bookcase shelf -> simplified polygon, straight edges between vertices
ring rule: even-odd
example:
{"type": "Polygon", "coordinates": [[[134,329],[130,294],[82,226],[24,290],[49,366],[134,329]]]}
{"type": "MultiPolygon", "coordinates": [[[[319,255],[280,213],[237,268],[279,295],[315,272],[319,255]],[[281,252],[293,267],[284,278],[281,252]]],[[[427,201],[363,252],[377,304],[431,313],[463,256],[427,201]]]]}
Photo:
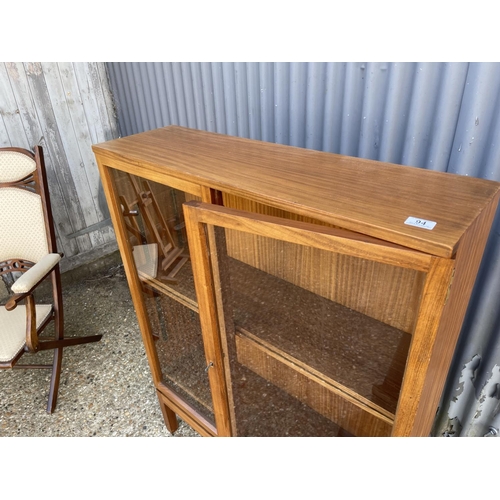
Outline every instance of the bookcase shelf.
{"type": "Polygon", "coordinates": [[[222,135],[174,126],[169,126],[93,146],[138,319],[152,375],[167,428],[175,433],[178,415],[205,436],[429,436],[499,199],[500,184],[492,181],[222,135]]]}

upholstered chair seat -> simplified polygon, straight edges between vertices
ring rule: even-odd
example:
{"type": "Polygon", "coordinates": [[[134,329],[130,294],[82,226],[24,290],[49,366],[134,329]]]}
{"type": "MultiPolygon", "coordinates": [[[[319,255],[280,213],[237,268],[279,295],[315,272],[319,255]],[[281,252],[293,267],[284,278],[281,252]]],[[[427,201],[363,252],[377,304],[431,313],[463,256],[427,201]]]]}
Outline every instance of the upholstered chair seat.
{"type": "Polygon", "coordinates": [[[52,372],[47,408],[48,413],[53,412],[56,404],[61,370],[63,347],[99,341],[102,335],[95,335],[65,338],[63,331],[64,326],[61,284],[59,265],[62,255],[57,252],[56,241],[42,148],[37,146],[34,154],[27,150],[16,148],[0,148],[0,276],[10,276],[10,295],[6,303],[0,307],[0,368],[49,368],[52,372]],[[20,365],[18,361],[26,351],[33,353],[49,349],[54,351],[53,363],[49,365],[20,365]],[[52,304],[36,304],[34,293],[38,286],[48,279],[52,286],[52,304]],[[49,323],[54,325],[54,337],[39,336],[49,323]]]}
{"type": "MultiPolygon", "coordinates": [[[[0,337],[0,363],[7,363],[15,359],[26,346],[26,306],[20,305],[12,311],[7,311],[4,307],[0,307],[0,323],[2,330],[0,337]]],[[[52,305],[36,305],[36,328],[38,329],[49,316],[52,312],[52,305]]]]}

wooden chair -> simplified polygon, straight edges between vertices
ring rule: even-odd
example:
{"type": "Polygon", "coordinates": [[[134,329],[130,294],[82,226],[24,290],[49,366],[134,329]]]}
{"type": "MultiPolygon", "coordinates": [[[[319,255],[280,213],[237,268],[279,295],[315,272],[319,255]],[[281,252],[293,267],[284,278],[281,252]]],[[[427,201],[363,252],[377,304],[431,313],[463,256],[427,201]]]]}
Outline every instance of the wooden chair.
{"type": "Polygon", "coordinates": [[[42,148],[37,146],[34,154],[27,150],[16,148],[0,148],[0,275],[12,276],[16,281],[10,287],[13,294],[8,299],[4,307],[0,307],[0,368],[47,368],[52,370],[47,412],[52,413],[56,405],[64,347],[99,341],[103,335],[97,335],[82,337],[64,338],[63,327],[63,310],[59,262],[63,255],[57,252],[56,243],[42,148]],[[18,361],[26,351],[34,353],[48,349],[54,349],[53,363],[49,365],[18,365],[18,361]],[[49,276],[52,287],[52,304],[35,304],[34,290],[49,276]],[[53,321],[55,335],[51,338],[39,335],[53,321]]]}

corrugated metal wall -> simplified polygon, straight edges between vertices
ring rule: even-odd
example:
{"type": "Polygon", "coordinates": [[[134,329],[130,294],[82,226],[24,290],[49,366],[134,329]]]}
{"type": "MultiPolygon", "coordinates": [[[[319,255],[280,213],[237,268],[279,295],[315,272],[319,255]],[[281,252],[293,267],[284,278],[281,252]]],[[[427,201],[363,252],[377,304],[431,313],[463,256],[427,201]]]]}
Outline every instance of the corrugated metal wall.
{"type": "Polygon", "coordinates": [[[60,265],[63,271],[93,260],[117,248],[94,156],[91,149],[91,144],[118,137],[118,127],[113,105],[105,63],[6,63],[0,63],[0,147],[19,147],[32,150],[36,144],[43,146],[55,222],[58,250],[66,254],[60,265]]]}
{"type": "MultiPolygon", "coordinates": [[[[500,181],[500,63],[152,63],[108,63],[122,136],[172,124],[256,139],[485,178],[500,181]]],[[[500,426],[500,217],[497,216],[479,276],[437,417],[433,434],[450,436],[493,435],[500,426]]]]}

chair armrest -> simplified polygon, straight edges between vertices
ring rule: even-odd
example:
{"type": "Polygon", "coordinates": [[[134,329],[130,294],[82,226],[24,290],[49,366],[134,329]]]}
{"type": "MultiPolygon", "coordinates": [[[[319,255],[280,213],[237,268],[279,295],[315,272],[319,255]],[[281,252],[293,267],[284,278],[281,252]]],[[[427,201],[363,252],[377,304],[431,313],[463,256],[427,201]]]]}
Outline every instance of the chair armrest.
{"type": "Polygon", "coordinates": [[[28,293],[40,283],[61,259],[61,255],[56,253],[54,254],[47,254],[38,262],[26,272],[13,284],[11,288],[14,293],[28,293]]]}
{"type": "Polygon", "coordinates": [[[9,299],[5,305],[7,310],[14,310],[18,302],[23,299],[26,295],[30,294],[33,290],[54,268],[60,261],[62,256],[56,253],[52,253],[46,255],[38,262],[21,276],[12,286],[11,289],[15,294],[9,299]]]}

